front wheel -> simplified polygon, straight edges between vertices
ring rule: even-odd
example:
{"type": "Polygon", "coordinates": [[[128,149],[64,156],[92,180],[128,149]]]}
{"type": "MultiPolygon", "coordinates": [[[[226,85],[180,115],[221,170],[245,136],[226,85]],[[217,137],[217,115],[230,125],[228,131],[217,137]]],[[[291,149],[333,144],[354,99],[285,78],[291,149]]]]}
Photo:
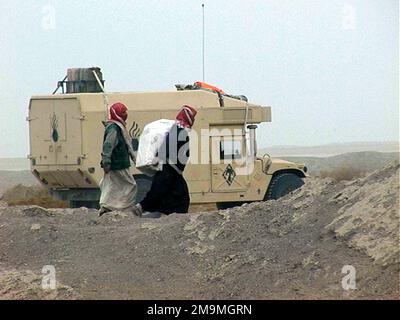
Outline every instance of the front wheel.
{"type": "Polygon", "coordinates": [[[301,187],[304,183],[303,179],[297,175],[293,173],[279,173],[281,174],[274,175],[271,181],[264,199],[265,200],[277,199],[301,187]]]}

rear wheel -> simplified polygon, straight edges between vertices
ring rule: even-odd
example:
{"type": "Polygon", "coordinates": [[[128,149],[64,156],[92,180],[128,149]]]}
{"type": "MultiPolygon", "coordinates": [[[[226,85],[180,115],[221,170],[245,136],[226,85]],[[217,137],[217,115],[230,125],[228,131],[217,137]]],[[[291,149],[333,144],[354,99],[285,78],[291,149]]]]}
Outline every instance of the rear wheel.
{"type": "Polygon", "coordinates": [[[137,175],[139,176],[134,176],[135,182],[136,180],[137,188],[136,203],[138,203],[142,201],[148,192],[151,188],[152,182],[152,178],[148,176],[142,175],[137,175]]]}
{"type": "Polygon", "coordinates": [[[266,194],[263,200],[277,199],[299,188],[304,185],[304,181],[297,175],[293,173],[282,173],[273,176],[266,194]]]}

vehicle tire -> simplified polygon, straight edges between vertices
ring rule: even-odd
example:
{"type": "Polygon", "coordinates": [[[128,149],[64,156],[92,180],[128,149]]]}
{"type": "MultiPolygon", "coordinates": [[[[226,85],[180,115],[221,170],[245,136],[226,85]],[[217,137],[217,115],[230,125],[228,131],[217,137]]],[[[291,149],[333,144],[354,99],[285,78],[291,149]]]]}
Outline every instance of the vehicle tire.
{"type": "Polygon", "coordinates": [[[277,199],[301,187],[304,183],[303,179],[297,175],[293,173],[279,173],[273,176],[266,194],[263,200],[277,199]]]}
{"type": "Polygon", "coordinates": [[[220,202],[216,204],[218,210],[223,210],[239,206],[243,205],[246,202],[220,202]]]}
{"type": "Polygon", "coordinates": [[[134,178],[137,184],[137,188],[136,203],[138,203],[143,200],[146,195],[150,189],[152,184],[152,177],[151,177],[144,175],[136,175],[138,176],[134,176],[134,178]]]}

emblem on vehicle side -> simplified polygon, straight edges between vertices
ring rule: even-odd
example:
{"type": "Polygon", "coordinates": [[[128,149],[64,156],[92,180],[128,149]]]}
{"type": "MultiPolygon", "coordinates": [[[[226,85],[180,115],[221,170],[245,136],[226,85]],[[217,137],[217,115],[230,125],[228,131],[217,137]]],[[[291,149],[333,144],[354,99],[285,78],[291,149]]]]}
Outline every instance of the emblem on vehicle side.
{"type": "Polygon", "coordinates": [[[58,119],[55,113],[53,113],[52,117],[51,115],[50,123],[52,131],[51,137],[54,142],[57,142],[59,138],[58,129],[58,119]]]}
{"type": "Polygon", "coordinates": [[[223,176],[226,181],[228,183],[229,187],[233,182],[236,176],[236,174],[234,170],[230,164],[228,164],[228,165],[223,173],[223,176]]]}

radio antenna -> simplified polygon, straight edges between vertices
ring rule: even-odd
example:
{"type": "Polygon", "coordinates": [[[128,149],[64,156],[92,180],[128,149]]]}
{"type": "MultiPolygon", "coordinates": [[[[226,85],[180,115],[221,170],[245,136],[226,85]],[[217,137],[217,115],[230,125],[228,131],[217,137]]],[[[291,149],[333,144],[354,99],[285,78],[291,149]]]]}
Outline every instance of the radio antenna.
{"type": "Polygon", "coordinates": [[[203,71],[203,82],[205,82],[205,15],[204,2],[202,5],[202,9],[203,27],[203,38],[202,49],[202,53],[203,71]]]}

